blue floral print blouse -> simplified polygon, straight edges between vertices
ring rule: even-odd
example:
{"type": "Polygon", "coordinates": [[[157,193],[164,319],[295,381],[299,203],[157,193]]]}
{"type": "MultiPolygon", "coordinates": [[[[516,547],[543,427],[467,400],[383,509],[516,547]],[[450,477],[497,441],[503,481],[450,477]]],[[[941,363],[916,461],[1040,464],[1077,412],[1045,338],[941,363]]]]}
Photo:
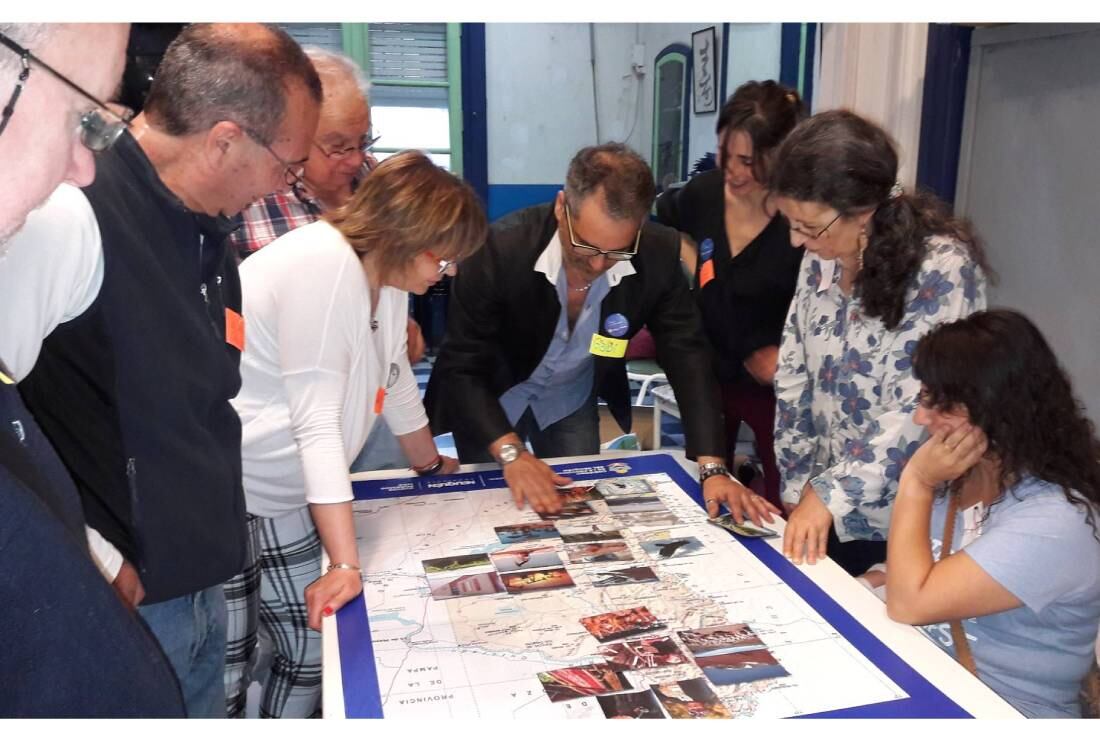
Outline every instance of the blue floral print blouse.
{"type": "Polygon", "coordinates": [[[887,330],[880,319],[863,315],[859,299],[845,295],[840,288],[841,265],[807,252],[803,260],[796,291],[786,319],[775,380],[777,399],[774,449],[783,481],[782,498],[785,503],[798,503],[807,481],[832,512],[839,540],[885,540],[901,470],[924,438],[924,429],[912,423],[920,384],[912,374],[911,357],[919,338],[940,323],[953,321],[985,308],[985,278],[963,245],[950,238],[937,236],[927,240],[927,254],[906,297],[906,309],[897,329],[887,330]]]}

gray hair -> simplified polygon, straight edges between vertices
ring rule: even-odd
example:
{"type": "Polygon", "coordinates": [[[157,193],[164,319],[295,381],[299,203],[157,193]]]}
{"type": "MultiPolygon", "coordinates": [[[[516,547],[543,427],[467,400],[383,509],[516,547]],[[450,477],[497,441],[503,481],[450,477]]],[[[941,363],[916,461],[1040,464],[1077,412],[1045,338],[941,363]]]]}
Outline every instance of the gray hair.
{"type": "Polygon", "coordinates": [[[322,85],[315,69],[298,44],[285,32],[273,26],[255,26],[243,29],[236,24],[198,24],[186,27],[168,48],[154,78],[144,109],[149,121],[170,135],[181,136],[207,131],[221,121],[232,121],[247,129],[264,144],[270,145],[285,116],[287,91],[291,80],[295,79],[304,85],[317,105],[322,102],[322,85]]]}
{"type": "MultiPolygon", "coordinates": [[[[62,24],[33,23],[29,24],[0,23],[0,32],[16,43],[31,51],[37,56],[41,55],[41,48],[62,24]]],[[[14,76],[21,67],[18,56],[11,50],[6,47],[0,47],[0,72],[5,78],[10,73],[14,76]]]]}
{"type": "Polygon", "coordinates": [[[622,143],[608,143],[600,145],[587,147],[578,152],[571,161],[566,178],[565,195],[570,207],[576,210],[580,208],[580,201],[602,188],[606,199],[606,211],[612,218],[621,220],[642,218],[648,213],[657,194],[651,169],[640,155],[622,143]]]}
{"type": "Polygon", "coordinates": [[[318,46],[304,46],[303,51],[313,64],[326,92],[331,92],[345,84],[354,85],[359,91],[369,107],[369,93],[371,85],[361,68],[354,60],[347,56],[318,46]]]}

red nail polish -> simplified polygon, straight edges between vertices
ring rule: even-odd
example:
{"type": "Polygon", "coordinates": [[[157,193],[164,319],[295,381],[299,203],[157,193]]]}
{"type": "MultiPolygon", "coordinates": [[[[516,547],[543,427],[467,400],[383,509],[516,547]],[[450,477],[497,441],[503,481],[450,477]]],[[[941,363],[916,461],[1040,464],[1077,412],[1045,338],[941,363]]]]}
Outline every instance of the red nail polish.
{"type": "Polygon", "coordinates": [[[331,606],[326,606],[322,611],[324,616],[331,616],[334,612],[331,606]]]}

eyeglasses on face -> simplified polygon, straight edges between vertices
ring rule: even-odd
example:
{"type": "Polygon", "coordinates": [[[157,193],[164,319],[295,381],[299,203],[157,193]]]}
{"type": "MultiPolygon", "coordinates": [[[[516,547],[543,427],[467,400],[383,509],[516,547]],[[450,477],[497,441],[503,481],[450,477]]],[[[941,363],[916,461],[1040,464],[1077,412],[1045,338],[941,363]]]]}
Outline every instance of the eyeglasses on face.
{"type": "Polygon", "coordinates": [[[826,226],[815,234],[808,233],[791,225],[789,225],[791,232],[802,236],[812,240],[816,240],[822,237],[837,220],[841,217],[841,213],[838,213],[826,226]]]}
{"type": "Polygon", "coordinates": [[[637,254],[640,241],[641,226],[638,230],[631,250],[606,250],[578,241],[574,234],[569,206],[567,201],[564,206],[570,240],[573,247],[588,257],[594,257],[601,254],[611,260],[620,261],[630,260],[637,254]]]}
{"type": "Polygon", "coordinates": [[[454,259],[450,260],[440,258],[430,251],[425,251],[425,254],[438,263],[438,270],[437,274],[441,276],[446,275],[453,275],[451,276],[457,275],[458,261],[454,259]]]}
{"type": "Polygon", "coordinates": [[[288,162],[272,149],[269,144],[265,143],[257,131],[248,127],[240,126],[249,138],[258,145],[264,148],[276,161],[282,165],[284,181],[288,186],[295,187],[304,186],[305,162],[288,162]]]}
{"type": "Polygon", "coordinates": [[[32,63],[95,105],[93,109],[83,114],[79,121],[79,130],[81,143],[90,150],[97,153],[109,149],[129,126],[133,113],[129,111],[123,115],[118,114],[106,104],[88,92],[4,34],[0,33],[0,44],[20,56],[22,67],[14,89],[7,103],[0,113],[0,134],[3,133],[14,113],[16,104],[29,78],[32,63]]]}
{"type": "Polygon", "coordinates": [[[344,160],[357,153],[365,156],[377,142],[380,138],[380,136],[369,133],[362,137],[356,145],[338,148],[328,148],[314,140],[314,144],[328,159],[336,161],[344,160]]]}

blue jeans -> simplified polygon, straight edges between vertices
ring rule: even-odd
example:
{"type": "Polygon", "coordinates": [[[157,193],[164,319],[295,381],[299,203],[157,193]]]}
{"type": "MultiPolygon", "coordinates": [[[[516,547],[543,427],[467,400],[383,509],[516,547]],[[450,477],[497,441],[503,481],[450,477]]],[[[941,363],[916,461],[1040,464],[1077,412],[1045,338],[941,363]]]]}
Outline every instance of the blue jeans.
{"type": "Polygon", "coordinates": [[[224,675],[227,632],[226,605],[222,584],[201,591],[158,603],[140,606],[138,610],[157,640],[175,672],[180,684],[187,716],[191,718],[225,718],[225,702],[224,675]]]}
{"type": "MultiPolygon", "coordinates": [[[[525,411],[514,428],[522,440],[529,441],[535,455],[542,459],[593,454],[599,454],[599,416],[595,398],[586,401],[577,411],[549,426],[540,429],[530,408],[525,411]]],[[[465,463],[491,462],[496,461],[488,454],[488,447],[476,447],[461,439],[456,431],[454,438],[460,460],[465,463]]]]}
{"type": "Polygon", "coordinates": [[[397,439],[388,426],[384,418],[380,416],[376,420],[362,450],[349,468],[351,472],[393,469],[405,469],[409,467],[409,463],[397,439]]]}

